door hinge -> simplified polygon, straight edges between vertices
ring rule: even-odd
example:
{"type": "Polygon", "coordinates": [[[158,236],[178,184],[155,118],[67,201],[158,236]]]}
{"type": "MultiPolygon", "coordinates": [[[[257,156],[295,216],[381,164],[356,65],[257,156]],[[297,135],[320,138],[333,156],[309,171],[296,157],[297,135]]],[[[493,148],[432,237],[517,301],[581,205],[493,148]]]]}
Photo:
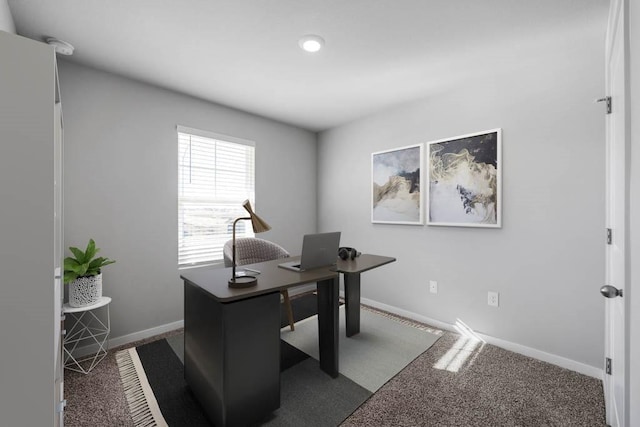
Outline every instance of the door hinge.
{"type": "Polygon", "coordinates": [[[56,412],[60,413],[63,412],[65,407],[66,407],[67,401],[66,399],[61,401],[56,405],[56,412]]]}
{"type": "Polygon", "coordinates": [[[607,96],[596,100],[596,102],[606,102],[606,112],[607,114],[611,114],[612,112],[612,100],[611,96],[607,96]]]}
{"type": "Polygon", "coordinates": [[[610,245],[612,244],[612,230],[611,228],[607,228],[607,244],[610,245]]]}
{"type": "Polygon", "coordinates": [[[605,361],[605,368],[606,374],[611,375],[612,375],[612,359],[607,357],[605,361]]]}

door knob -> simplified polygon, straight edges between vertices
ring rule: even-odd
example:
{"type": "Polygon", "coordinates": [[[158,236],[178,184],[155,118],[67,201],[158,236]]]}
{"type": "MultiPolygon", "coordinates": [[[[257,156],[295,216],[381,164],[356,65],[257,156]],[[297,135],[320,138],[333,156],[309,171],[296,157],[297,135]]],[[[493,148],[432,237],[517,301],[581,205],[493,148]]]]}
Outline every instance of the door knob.
{"type": "Polygon", "coordinates": [[[608,285],[601,287],[600,292],[604,297],[611,298],[618,296],[622,297],[623,293],[622,289],[618,289],[612,286],[608,285]]]}

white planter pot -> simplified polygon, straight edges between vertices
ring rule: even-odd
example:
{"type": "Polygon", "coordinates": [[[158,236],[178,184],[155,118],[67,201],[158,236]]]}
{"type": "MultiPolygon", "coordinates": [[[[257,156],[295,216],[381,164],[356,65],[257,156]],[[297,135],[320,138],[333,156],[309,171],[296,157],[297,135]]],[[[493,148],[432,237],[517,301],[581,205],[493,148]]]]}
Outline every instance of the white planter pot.
{"type": "Polygon", "coordinates": [[[69,305],[73,307],[82,307],[94,304],[102,297],[102,273],[95,276],[81,277],[69,283],[69,305]]]}

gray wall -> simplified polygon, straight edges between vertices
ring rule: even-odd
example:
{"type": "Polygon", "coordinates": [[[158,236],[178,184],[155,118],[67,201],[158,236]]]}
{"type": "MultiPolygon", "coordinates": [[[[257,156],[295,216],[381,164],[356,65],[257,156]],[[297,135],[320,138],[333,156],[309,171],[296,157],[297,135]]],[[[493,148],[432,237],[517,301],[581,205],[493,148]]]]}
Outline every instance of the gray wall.
{"type": "Polygon", "coordinates": [[[11,12],[10,11],[7,0],[0,0],[0,31],[4,31],[15,34],[15,27],[11,12]]]}
{"type": "Polygon", "coordinates": [[[318,230],[343,230],[342,245],[354,246],[362,251],[398,257],[396,263],[367,273],[362,289],[363,297],[450,324],[459,319],[478,332],[600,368],[603,354],[603,302],[598,290],[604,279],[604,118],[602,106],[592,101],[603,93],[603,70],[605,17],[595,25],[578,33],[540,37],[537,42],[498,52],[477,64],[479,68],[493,67],[494,73],[477,79],[470,68],[468,82],[426,98],[319,134],[318,230]],[[503,228],[489,229],[371,224],[371,152],[501,127],[503,132],[503,228]],[[487,306],[488,290],[500,292],[500,308],[487,306]],[[518,72],[500,73],[502,63],[522,63],[518,72]],[[428,293],[428,280],[438,281],[439,294],[428,293]]]}
{"type": "Polygon", "coordinates": [[[104,294],[111,297],[112,336],[117,337],[183,319],[183,292],[177,265],[177,124],[256,141],[256,204],[258,213],[267,220],[274,229],[260,236],[279,243],[294,253],[300,252],[302,234],[316,231],[316,135],[310,132],[82,66],[63,60],[59,65],[65,131],[65,225],[65,247],[83,245],[92,237],[102,249],[102,254],[118,261],[104,269],[104,294]]]}

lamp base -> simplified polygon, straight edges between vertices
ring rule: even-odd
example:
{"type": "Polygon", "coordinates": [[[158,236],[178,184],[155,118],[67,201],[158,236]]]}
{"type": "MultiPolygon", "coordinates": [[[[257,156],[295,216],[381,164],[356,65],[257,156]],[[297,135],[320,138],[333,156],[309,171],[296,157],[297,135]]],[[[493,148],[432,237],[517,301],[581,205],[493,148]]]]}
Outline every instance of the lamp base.
{"type": "Polygon", "coordinates": [[[228,286],[231,288],[245,288],[257,285],[257,278],[253,276],[242,276],[233,278],[228,281],[228,286]]]}

